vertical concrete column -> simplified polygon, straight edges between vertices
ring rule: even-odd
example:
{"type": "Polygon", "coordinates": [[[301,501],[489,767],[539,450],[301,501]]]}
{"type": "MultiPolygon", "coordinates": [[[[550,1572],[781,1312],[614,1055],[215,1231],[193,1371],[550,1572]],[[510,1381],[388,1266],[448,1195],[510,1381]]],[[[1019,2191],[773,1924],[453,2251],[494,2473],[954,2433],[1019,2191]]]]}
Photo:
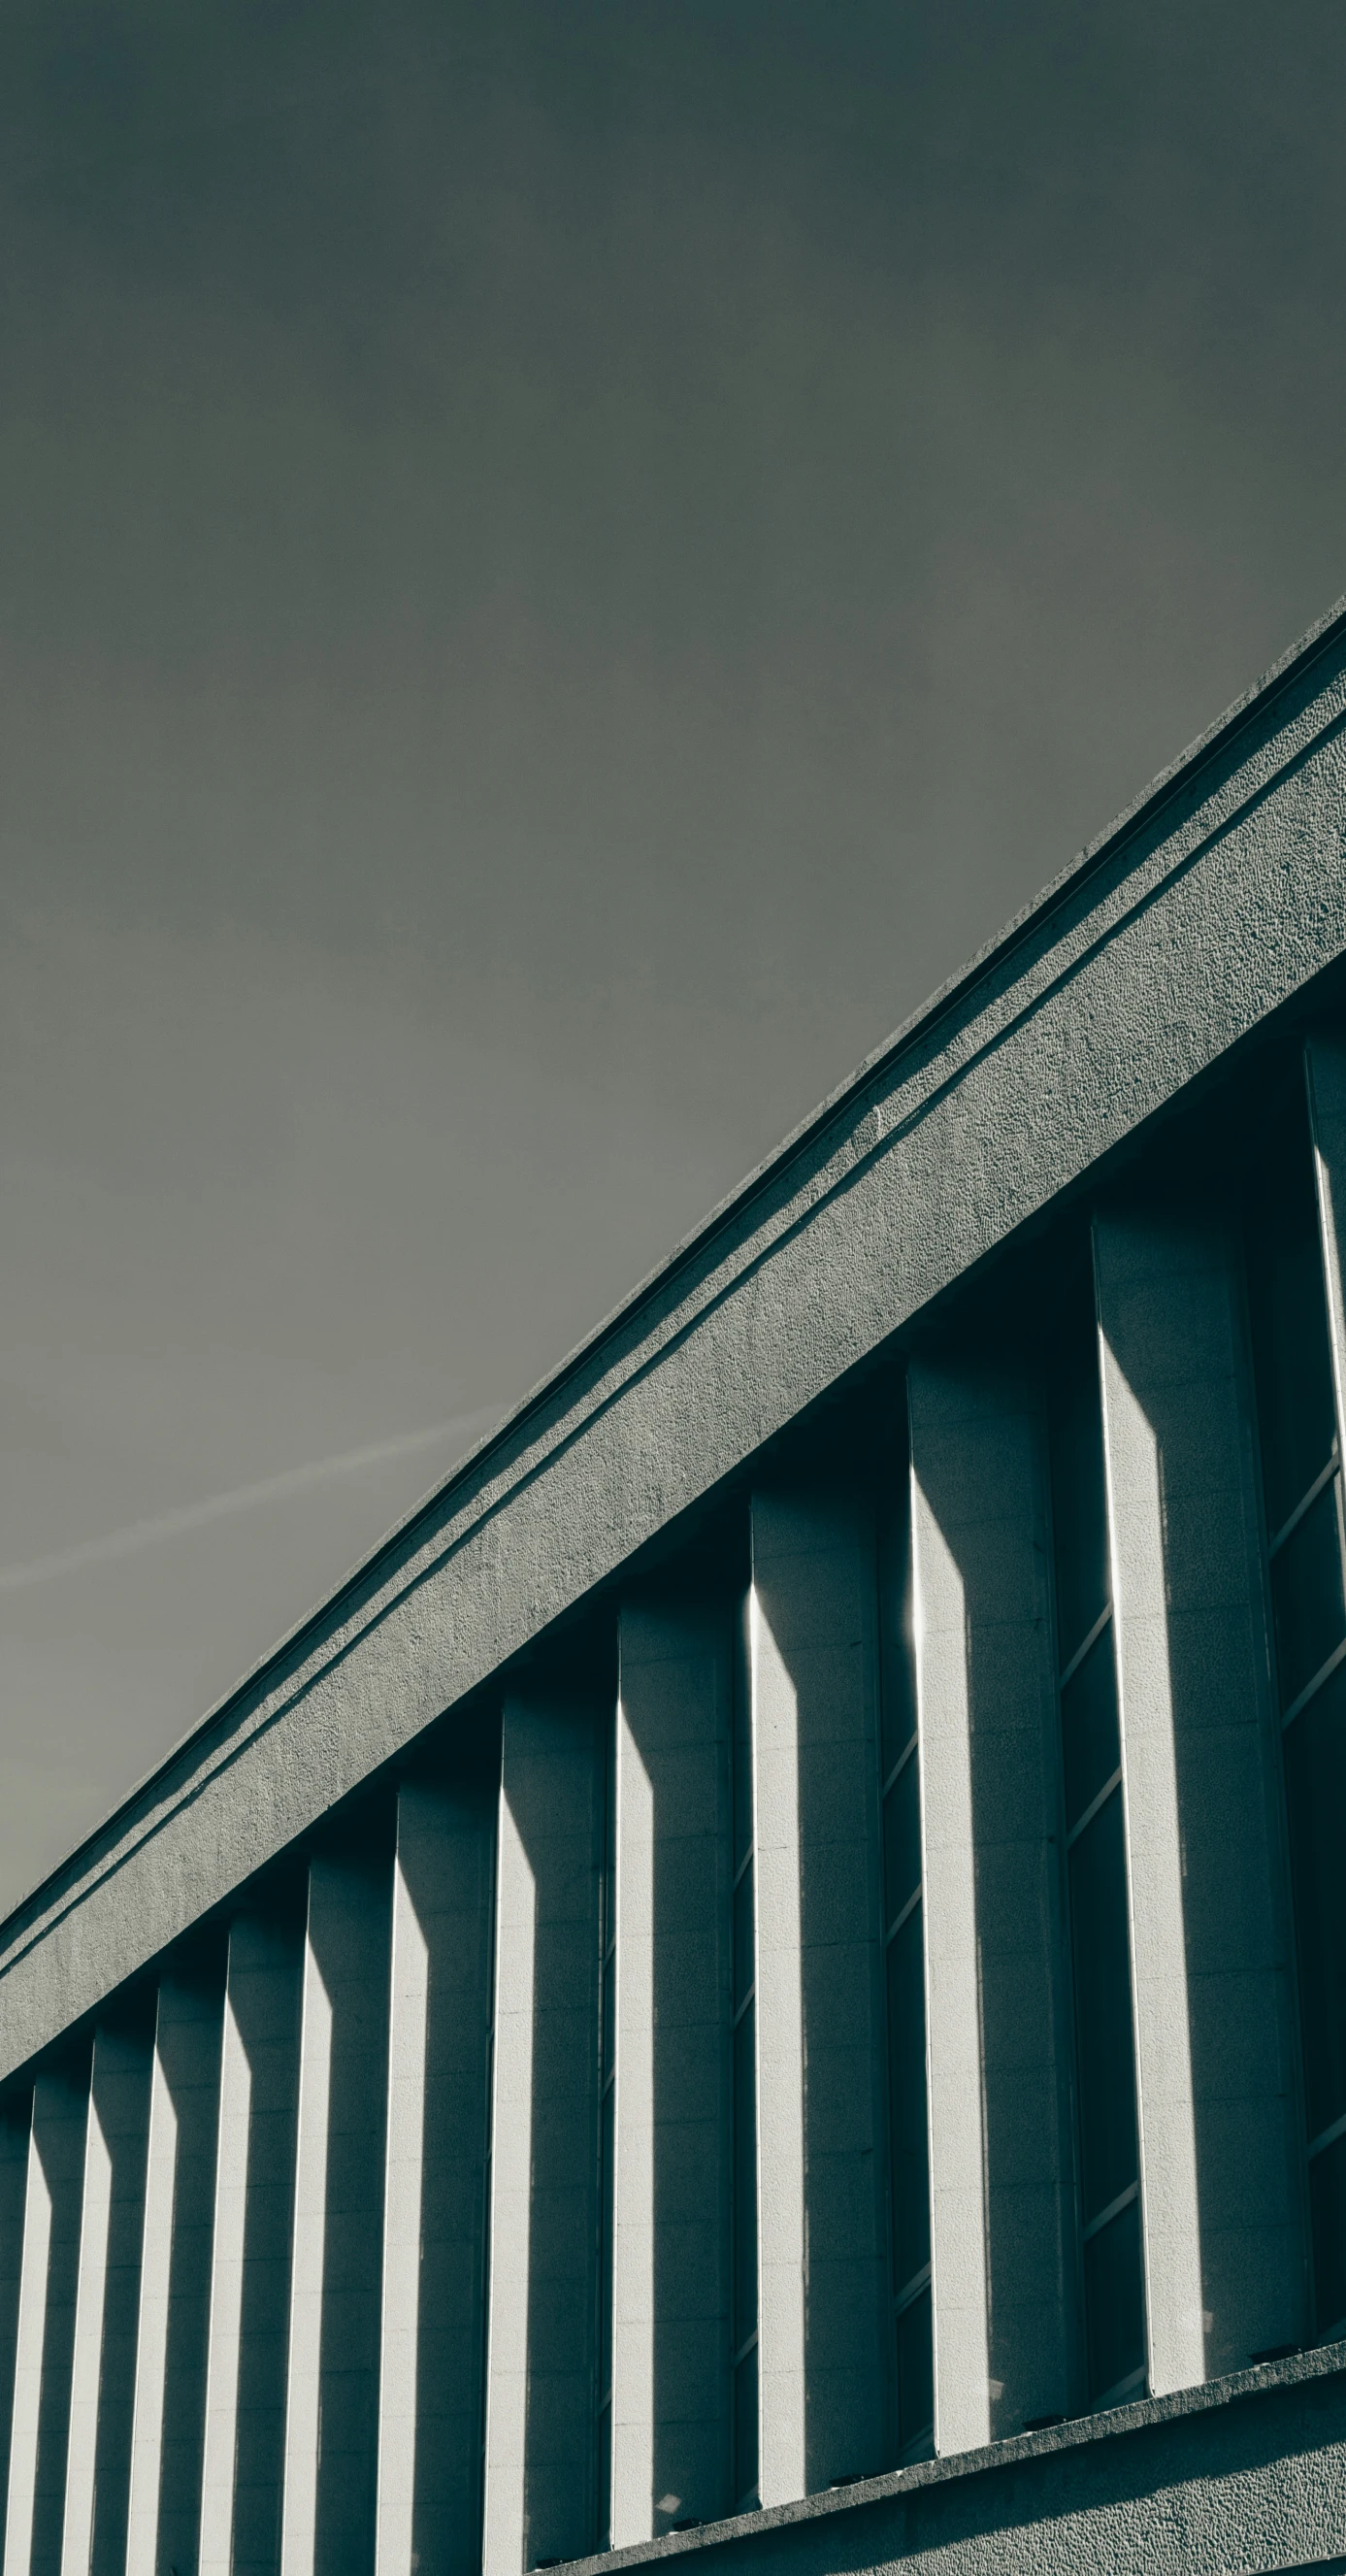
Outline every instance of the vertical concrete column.
{"type": "Polygon", "coordinates": [[[1289,2083],[1292,2024],[1249,1387],[1236,1250],[1220,1229],[1194,1218],[1140,1212],[1096,1219],[1094,1241],[1132,1940],[1141,2193],[1150,2386],[1159,2395],[1243,2363],[1251,2349],[1291,2338],[1302,2260],[1289,2083]]]}
{"type": "Polygon", "coordinates": [[[554,1695],[540,1687],[508,1695],[504,1705],[497,1883],[485,2521],[485,2576],[515,2576],[541,2559],[579,2557],[596,2545],[597,2520],[599,1954],[605,1736],[616,1715],[611,1701],[554,1695]]]}
{"type": "Polygon", "coordinates": [[[72,2406],[72,2472],[67,2500],[67,2557],[69,2576],[124,2576],[126,2562],[155,2009],[154,1989],[144,1988],[118,2000],[97,2031],[93,2053],[89,2144],[86,2156],[86,2211],[95,2163],[95,2127],[109,2166],[101,2298],[91,2296],[90,2313],[101,2310],[101,2336],[83,2347],[83,2320],[77,2329],[77,2375],[84,2366],[94,2393],[92,2475],[88,2492],[88,2542],[83,2535],[83,2502],[74,2510],[74,2410],[72,2406]]]}
{"type": "Polygon", "coordinates": [[[203,2453],[210,2318],[227,1937],[213,1927],[180,1946],[162,1975],[158,1996],[142,2287],[142,2320],[128,2541],[128,2576],[153,2576],[159,2567],[186,2575],[196,2564],[201,2535],[203,2453]],[[172,2192],[165,2309],[159,2310],[164,2265],[163,2219],[172,2192]]]}
{"type": "Polygon", "coordinates": [[[399,1788],[393,1904],[376,2576],[472,2576],[480,2557],[487,2144],[489,2129],[492,1908],[499,1769],[498,1727],[492,1722],[442,1775],[409,1779],[399,1788]]]}
{"type": "Polygon", "coordinates": [[[125,2563],[128,2576],[155,2576],[161,2489],[178,2136],[178,2117],[165,2062],[164,1991],[162,1984],[155,1998],[154,2042],[151,2054],[139,2276],[138,2316],[132,2362],[133,2419],[127,2511],[125,2563]]]}
{"type": "Polygon", "coordinates": [[[26,2225],[19,2370],[23,2380],[23,2441],[19,2441],[19,2392],[16,2388],[16,2432],[11,2471],[10,2529],[15,2551],[12,2567],[7,2544],[6,2576],[58,2576],[61,2567],[88,2130],[90,2055],[87,2043],[38,2076],[35,2086],[26,2225]],[[32,2256],[30,2301],[29,2224],[32,2256]]]}
{"type": "Polygon", "coordinates": [[[1069,2117],[1069,2037],[1062,1977],[1057,1713],[1051,1619],[1045,1431],[1033,1393],[1021,1374],[914,1362],[908,1371],[926,1953],[936,2450],[949,2453],[1019,2430],[1027,2416],[1071,2410],[1077,2373],[1068,2250],[1074,2243],[1069,2117]]]}
{"type": "Polygon", "coordinates": [[[1338,1446],[1346,1460],[1346,1042],[1330,1033],[1318,1033],[1307,1042],[1305,1060],[1330,1329],[1338,1446]]]}
{"type": "Polygon", "coordinates": [[[23,2196],[20,2220],[19,2281],[15,2310],[15,2345],[7,2463],[4,2576],[27,2576],[31,2555],[51,2224],[51,2198],[38,2143],[35,2092],[30,2089],[26,2105],[27,2115],[7,2124],[6,2144],[11,2147],[22,2137],[23,2196]]]}
{"type": "Polygon", "coordinates": [[[731,1609],[729,1604],[650,1599],[625,1603],[620,1614],[616,1843],[617,1968],[613,2340],[612,2545],[645,2541],[680,2519],[708,2520],[729,2509],[729,2174],[731,1609]]]}
{"type": "Polygon", "coordinates": [[[134,2356],[133,2417],[126,2537],[126,2576],[152,2576],[156,2564],[167,2354],[177,2130],[176,2110],[166,2078],[157,2032],[152,2054],[139,2291],[139,2322],[134,2356]]]}
{"type": "Polygon", "coordinates": [[[871,1509],[840,1486],[822,1482],[765,1486],[753,1495],[750,1646],[756,1816],[757,2018],[759,2125],[759,2325],[762,2504],[781,2502],[882,2465],[888,2364],[879,1947],[876,1543],[871,1509]]]}
{"type": "Polygon", "coordinates": [[[283,2568],[286,2576],[362,2576],[374,2557],[377,2465],[394,1811],[391,1800],[376,1797],[343,1821],[339,1836],[315,1852],[310,1866],[295,2211],[283,2568]]]}
{"type": "Polygon", "coordinates": [[[24,2225],[32,2112],[32,2085],[8,2092],[0,2103],[0,2493],[7,2495],[13,2424],[23,2273],[24,2225]]]}
{"type": "Polygon", "coordinates": [[[230,1928],[220,2079],[215,2212],[199,2567],[201,2576],[275,2576],[280,2556],[301,2005],[305,1952],[304,1884],[283,1873],[266,1903],[237,1916],[230,1928]]]}
{"type": "Polygon", "coordinates": [[[60,2576],[86,2576],[91,2557],[99,2383],[112,2185],[112,2159],[101,2116],[100,2033],[95,2037],[91,2086],[88,2101],[69,2406],[69,2419],[60,2576]]]}
{"type": "Polygon", "coordinates": [[[330,1871],[317,1861],[310,1870],[303,1968],[290,2296],[281,2561],[281,2576],[312,2576],[316,2558],[318,2455],[321,2419],[321,2358],[333,2008],[321,1957],[322,1937],[341,1902],[330,1871]],[[316,1909],[319,1938],[314,1941],[316,1909]]]}

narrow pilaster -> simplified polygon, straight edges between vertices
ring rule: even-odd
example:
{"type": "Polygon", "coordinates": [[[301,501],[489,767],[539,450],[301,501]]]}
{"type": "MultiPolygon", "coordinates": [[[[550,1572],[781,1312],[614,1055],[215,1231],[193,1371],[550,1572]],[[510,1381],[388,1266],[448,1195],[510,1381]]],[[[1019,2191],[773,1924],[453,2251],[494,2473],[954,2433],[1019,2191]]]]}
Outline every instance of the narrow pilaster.
{"type": "Polygon", "coordinates": [[[154,2023],[154,1990],[144,1989],[119,1999],[98,2029],[93,2055],[90,2144],[85,2183],[93,2162],[93,2123],[95,2118],[110,2162],[100,2343],[90,2357],[96,2404],[90,2551],[73,2561],[69,2576],[125,2576],[136,2375],[154,2023]]]}
{"type": "Polygon", "coordinates": [[[127,2576],[152,2576],[156,2565],[161,2477],[177,2150],[177,2114],[166,2073],[159,2020],[161,1997],[156,1997],[156,2025],[150,2072],[149,2113],[139,2285],[139,2313],[133,2376],[133,2427],[128,2494],[126,2550],[127,2576]]]}
{"type": "Polygon", "coordinates": [[[289,2576],[362,2576],[374,2556],[392,1892],[392,1805],[380,1798],[361,1808],[310,1861],[291,2302],[283,2572],[289,2576]]]}
{"type": "Polygon", "coordinates": [[[485,2203],[489,2125],[492,1911],[499,1762],[498,1729],[483,1724],[482,1739],[440,1775],[410,1779],[399,1788],[393,1905],[376,2576],[470,2576],[480,2561],[485,2203]]]}
{"type": "MultiPolygon", "coordinates": [[[[40,2073],[35,2084],[32,2138],[40,2174],[30,2174],[29,2208],[33,2218],[34,2300],[43,2310],[28,2350],[41,2375],[36,2408],[36,2455],[31,2477],[31,2549],[27,2563],[32,2576],[60,2576],[65,2515],[78,2295],[80,2284],[86,2148],[89,2130],[89,2050],[87,2042],[64,2061],[40,2073]],[[38,2267],[45,2272],[45,2284],[39,2288],[38,2267]]],[[[21,2562],[6,2575],[23,2576],[21,2562]]],[[[27,2248],[23,2302],[27,2303],[27,2248]]]]}
{"type": "Polygon", "coordinates": [[[0,2102],[0,2494],[8,2494],[8,2476],[13,2430],[23,2273],[24,2225],[32,2112],[32,2085],[10,2090],[0,2102]]]}
{"type": "Polygon", "coordinates": [[[87,2576],[91,2552],[96,2463],[99,2374],[106,2283],[112,2175],[112,2158],[102,2119],[99,2033],[94,2042],[93,2077],[88,2100],[69,2405],[69,2419],[61,2554],[61,2576],[87,2576]]]}
{"type": "Polygon", "coordinates": [[[4,2576],[27,2576],[31,2562],[52,2211],[51,2194],[38,2141],[36,2091],[28,2094],[26,2120],[14,2122],[15,2132],[23,2137],[23,2195],[13,2383],[7,2469],[4,2576]]]}
{"type": "Polygon", "coordinates": [[[624,1604],[619,1623],[619,1709],[616,1777],[617,2053],[613,2312],[612,2542],[616,2547],[649,2539],[681,2519],[709,2520],[729,2509],[729,2178],[731,1605],[652,1599],[624,1604]]]}
{"type": "Polygon", "coordinates": [[[1236,1249],[1215,1223],[1145,1211],[1095,1220],[1094,1238],[1131,1927],[1149,2387],[1159,2395],[1244,2363],[1250,2350],[1293,2337],[1302,2264],[1289,2079],[1292,2025],[1250,1395],[1236,1249]]]}
{"type": "Polygon", "coordinates": [[[1339,1455],[1346,1461],[1346,1042],[1332,1034],[1318,1033],[1307,1043],[1305,1059],[1329,1325],[1339,1455]]]}
{"type": "Polygon", "coordinates": [[[497,1885],[484,2557],[487,2576],[515,2576],[541,2559],[583,2556],[598,2538],[599,1970],[605,1737],[615,1721],[614,1702],[550,1693],[511,1693],[504,1705],[497,1885]]]}
{"type": "MultiPolygon", "coordinates": [[[[154,2576],[155,2568],[188,2576],[204,2546],[202,2499],[218,2152],[237,2179],[236,2197],[221,2202],[226,2234],[237,2216],[240,2264],[246,2141],[236,2133],[237,2093],[225,2118],[221,2102],[227,1936],[213,1929],[183,1946],[161,1977],[155,2046],[158,2122],[152,2117],[142,2302],[162,2278],[162,2211],[168,2195],[170,2148],[172,2199],[161,2417],[156,2425],[153,2391],[158,2367],[152,2314],[143,2328],[144,2378],[138,2380],[129,2557],[131,2576],[154,2576]],[[157,2234],[150,2235],[152,2197],[157,2234]]],[[[237,2271],[218,2277],[223,2312],[242,2278],[237,2271]]],[[[231,2469],[233,2413],[228,2415],[231,2469]]]]}
{"type": "Polygon", "coordinates": [[[304,1962],[303,1887],[282,1879],[268,1907],[243,1913],[231,1924],[221,2063],[205,2446],[199,2576],[276,2576],[280,2558],[301,2003],[304,1962]]]}
{"type": "Polygon", "coordinates": [[[1020,2430],[1026,2417],[1072,2409],[1077,2368],[1067,2247],[1072,2243],[1068,2028],[1062,1987],[1057,1714],[1051,1633],[1044,1423],[1020,1374],[913,1362],[909,1375],[927,1997],[936,2451],[953,2452],[1020,2430]]]}
{"type": "Polygon", "coordinates": [[[825,1481],[767,1486],[753,1496],[750,1643],[755,1768],[759,2153],[761,2503],[779,2503],[882,2465],[887,2414],[888,2355],[879,1948],[876,1549],[872,1511],[844,1489],[825,1481]]]}

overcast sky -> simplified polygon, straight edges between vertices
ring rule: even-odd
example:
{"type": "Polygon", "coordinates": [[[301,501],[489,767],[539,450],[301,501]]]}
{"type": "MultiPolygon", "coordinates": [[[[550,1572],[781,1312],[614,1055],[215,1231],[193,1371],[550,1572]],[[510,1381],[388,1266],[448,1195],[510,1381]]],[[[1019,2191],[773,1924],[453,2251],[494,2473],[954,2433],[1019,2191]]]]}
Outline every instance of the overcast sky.
{"type": "Polygon", "coordinates": [[[0,1904],[17,1898],[727,1188],[1346,586],[1343,6],[1156,0],[1121,6],[843,0],[377,0],[3,0],[0,15],[0,1493],[0,1904]]]}

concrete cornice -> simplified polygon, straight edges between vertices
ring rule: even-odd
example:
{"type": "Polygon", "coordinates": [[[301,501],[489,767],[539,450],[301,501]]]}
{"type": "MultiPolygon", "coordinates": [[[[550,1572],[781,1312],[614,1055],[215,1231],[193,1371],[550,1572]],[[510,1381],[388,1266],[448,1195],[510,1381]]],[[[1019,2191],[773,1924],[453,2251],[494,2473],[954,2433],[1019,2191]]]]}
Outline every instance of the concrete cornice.
{"type": "Polygon", "coordinates": [[[14,2070],[232,1890],[745,1460],[773,1434],[1331,964],[1346,947],[1346,602],[1340,604],[805,1123],[621,1307],[0,1926],[0,2076],[14,2070]]]}
{"type": "MultiPolygon", "coordinates": [[[[1114,2451],[1120,2436],[1165,2432],[1180,2462],[1163,2461],[1164,2484],[1211,2469],[1228,2477],[1239,2447],[1238,2431],[1217,2422],[1208,2428],[1225,2436],[1217,2462],[1204,2459],[1206,2422],[1278,2398],[1287,2416],[1285,2449],[1292,2454],[1302,2443],[1304,2419],[1294,2404],[1297,2393],[1311,2393],[1335,2454],[1346,2440],[1346,2344],[1336,2342],[1310,2352],[1233,2373],[1160,2398],[1144,2398],[946,2457],[934,2458],[786,2503],[566,2563],[566,2576],[607,2576],[672,2558],[725,2552],[746,2563],[765,2554],[775,2563],[784,2545],[802,2568],[884,2567],[919,2556],[923,2541],[933,2557],[987,2526],[995,2535],[994,2568],[1043,2569],[1057,2554],[1044,2544],[1045,2527],[1061,2506],[1044,2474],[1054,2462],[1073,2472],[1065,2496],[1067,2566],[1122,2563],[1082,2547],[1081,2488],[1100,2524],[1116,2496],[1146,2503],[1149,2479],[1131,2476],[1114,2451]],[[966,2491],[1010,2472],[1018,2512],[978,2515],[966,2491]],[[903,2532],[900,2552],[878,2540],[875,2527],[918,2501],[925,2503],[924,2530],[903,2532]],[[1022,2524],[1027,2547],[1015,2547],[1014,2523],[1022,2524]],[[820,2526],[811,2548],[808,2527],[820,2526]]],[[[1274,2540],[1276,2568],[1285,2568],[1284,2548],[1311,2547],[1316,2565],[1341,2565],[1320,2560],[1321,2543],[1346,2548],[1346,2489],[1336,2477],[1319,2481],[1320,2526],[1307,2532],[1294,2529],[1288,2499],[1274,2540]]],[[[1157,2565],[1161,2536],[1142,2511],[1140,2537],[1157,2565]]],[[[1184,2555],[1178,2533],[1180,2566],[1207,2564],[1195,2549],[1184,2555]]],[[[1252,2456],[1277,2454],[1275,2437],[1257,2444],[1252,2456]]]]}

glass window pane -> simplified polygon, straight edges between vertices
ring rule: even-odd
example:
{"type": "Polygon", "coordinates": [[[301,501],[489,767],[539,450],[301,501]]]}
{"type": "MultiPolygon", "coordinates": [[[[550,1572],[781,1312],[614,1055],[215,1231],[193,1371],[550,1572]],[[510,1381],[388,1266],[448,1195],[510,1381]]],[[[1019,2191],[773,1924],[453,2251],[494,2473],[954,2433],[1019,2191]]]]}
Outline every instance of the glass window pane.
{"type": "Polygon", "coordinates": [[[1087,2242],[1084,2251],[1085,2295],[1090,2397],[1096,2399],[1117,2387],[1145,2364],[1145,2350],[1139,2209],[1136,2199],[1087,2242]]]}
{"type": "Polygon", "coordinates": [[[756,2507],[758,2476],[758,2352],[755,2344],[741,2359],[735,2368],[733,2397],[734,2483],[735,2507],[740,2510],[756,2507]]]}
{"type": "Polygon", "coordinates": [[[754,1898],[754,1865],[749,1860],[735,1890],[733,1902],[733,2003],[736,2011],[755,1981],[754,1898]]]}
{"type": "Polygon", "coordinates": [[[1067,1827],[1071,1827],[1119,1766],[1120,1750],[1113,1638],[1111,1624],[1101,1633],[1061,1694],[1067,1827]]]}
{"type": "Polygon", "coordinates": [[[1311,2219],[1314,2261],[1316,2325],[1319,2336],[1341,2331],[1346,2321],[1346,2133],[1310,2161],[1309,2174],[1311,2219]]]}
{"type": "Polygon", "coordinates": [[[1346,2112],[1346,1667],[1340,1667],[1286,1730],[1283,1738],[1298,1958],[1307,2118],[1310,2140],[1346,2112]]]}
{"type": "MultiPolygon", "coordinates": [[[[1331,1450],[1335,1427],[1325,1296],[1316,1220],[1310,1187],[1304,1187],[1302,1207],[1294,1213],[1278,1210],[1250,1248],[1249,1283],[1268,1526],[1274,1535],[1325,1464],[1331,1450]]],[[[1304,1153],[1304,1180],[1308,1184],[1308,1154],[1304,1153]]]]}
{"type": "Polygon", "coordinates": [[[1137,2158],[1133,2040],[1126,1879],[1120,1788],[1104,1805],[1073,1846],[1069,1858],[1072,1946],[1074,1963],[1082,2177],[1082,2213],[1086,2224],[1137,2178],[1137,2158]]]}
{"type": "Polygon", "coordinates": [[[1335,1477],[1325,1488],[1271,1561],[1271,1584],[1275,1621],[1278,1675],[1282,1708],[1288,1707],[1346,1635],[1346,1605],[1343,1594],[1335,1477]]]}
{"type": "Polygon", "coordinates": [[[757,2325],[756,2114],[755,2085],[755,2013],[751,2004],[735,2030],[733,2048],[733,2183],[734,2297],[733,2342],[736,2350],[757,2325]]]}
{"type": "Polygon", "coordinates": [[[900,2312],[897,2321],[898,2451],[905,2460],[933,2431],[933,2371],[931,2298],[927,2287],[900,2312]]]}
{"type": "Polygon", "coordinates": [[[895,2288],[899,2291],[930,2259],[922,1908],[919,1904],[890,1944],[887,1953],[888,2038],[895,2288]]]}
{"type": "Polygon", "coordinates": [[[886,1931],[921,1884],[921,1859],[918,1755],[913,1751],[893,1782],[885,1800],[883,1822],[886,1931]]]}
{"type": "Polygon", "coordinates": [[[1051,1431],[1051,1473],[1057,1585],[1059,1661],[1064,1667],[1109,1601],[1109,1582],[1101,1410],[1096,1349],[1090,1342],[1081,1349],[1069,1392],[1054,1410],[1051,1431]]]}

